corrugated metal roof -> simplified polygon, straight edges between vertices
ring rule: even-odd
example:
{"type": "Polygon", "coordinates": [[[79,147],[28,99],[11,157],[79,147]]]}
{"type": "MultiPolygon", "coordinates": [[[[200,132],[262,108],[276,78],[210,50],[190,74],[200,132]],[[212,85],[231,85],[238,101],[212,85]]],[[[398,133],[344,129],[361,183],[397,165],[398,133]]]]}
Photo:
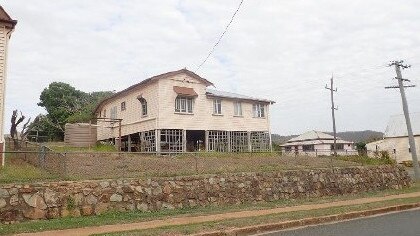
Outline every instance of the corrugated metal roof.
{"type": "MultiPolygon", "coordinates": [[[[280,146],[298,145],[321,144],[329,144],[334,142],[334,137],[331,135],[321,132],[312,130],[304,133],[296,137],[289,140],[284,144],[280,146]]],[[[353,143],[348,141],[343,140],[338,137],[337,138],[337,143],[353,143]]]]}
{"type": "MultiPolygon", "coordinates": [[[[391,116],[385,131],[384,137],[386,138],[399,137],[404,137],[408,136],[407,128],[404,115],[400,114],[402,115],[397,115],[391,116]]],[[[410,118],[414,136],[415,135],[420,135],[420,113],[410,113],[410,118]]]]}
{"type": "Polygon", "coordinates": [[[311,140],[328,139],[334,139],[334,137],[328,134],[327,134],[317,131],[311,130],[313,131],[309,131],[302,134],[297,137],[293,138],[287,141],[289,142],[293,142],[307,140],[311,140]]]}
{"type": "MultiPolygon", "coordinates": [[[[325,144],[333,144],[334,142],[334,140],[326,139],[322,140],[308,140],[302,141],[288,142],[284,144],[280,145],[281,146],[291,146],[304,145],[308,145],[325,144]]],[[[352,142],[342,140],[338,139],[337,139],[336,143],[339,144],[351,144],[352,142]]]]}
{"type": "Polygon", "coordinates": [[[211,89],[206,88],[206,94],[209,95],[217,97],[228,98],[240,99],[247,100],[262,101],[260,102],[274,103],[274,101],[252,97],[235,93],[222,91],[211,89]]]}

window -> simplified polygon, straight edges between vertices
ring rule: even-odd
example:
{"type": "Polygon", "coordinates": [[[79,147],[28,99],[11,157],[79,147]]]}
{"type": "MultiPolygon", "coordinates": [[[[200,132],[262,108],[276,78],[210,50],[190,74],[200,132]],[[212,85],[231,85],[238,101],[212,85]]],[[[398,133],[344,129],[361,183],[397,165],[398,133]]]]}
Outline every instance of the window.
{"type": "Polygon", "coordinates": [[[117,106],[115,106],[111,108],[111,112],[110,117],[112,119],[116,119],[117,117],[117,106]]]}
{"type": "MultiPolygon", "coordinates": [[[[344,144],[336,144],[336,150],[344,150],[344,144]]],[[[334,144],[331,144],[331,150],[334,150],[334,144]]]]}
{"type": "Polygon", "coordinates": [[[106,118],[106,109],[104,109],[103,113],[103,117],[106,118]]]}
{"type": "Polygon", "coordinates": [[[292,151],[292,147],[290,146],[286,146],[285,149],[285,151],[292,151]]]}
{"type": "Polygon", "coordinates": [[[221,100],[219,99],[214,99],[213,102],[213,114],[219,115],[222,114],[222,107],[221,100]]]}
{"type": "Polygon", "coordinates": [[[147,116],[147,102],[145,98],[142,97],[138,99],[140,101],[141,105],[141,115],[143,116],[147,116]]]}
{"type": "Polygon", "coordinates": [[[124,101],[125,102],[121,102],[121,111],[127,110],[126,109],[126,102],[124,101]]]}
{"type": "Polygon", "coordinates": [[[262,104],[253,104],[253,116],[256,117],[262,118],[265,117],[265,106],[262,104]]]}
{"type": "Polygon", "coordinates": [[[315,149],[314,150],[314,145],[303,145],[302,147],[303,151],[314,151],[315,149]]]}
{"type": "Polygon", "coordinates": [[[234,105],[234,115],[237,116],[242,116],[242,109],[241,102],[235,102],[233,103],[234,105]]]}
{"type": "Polygon", "coordinates": [[[193,98],[189,97],[182,97],[178,96],[175,101],[175,112],[182,113],[189,113],[189,114],[193,113],[193,98]]]}

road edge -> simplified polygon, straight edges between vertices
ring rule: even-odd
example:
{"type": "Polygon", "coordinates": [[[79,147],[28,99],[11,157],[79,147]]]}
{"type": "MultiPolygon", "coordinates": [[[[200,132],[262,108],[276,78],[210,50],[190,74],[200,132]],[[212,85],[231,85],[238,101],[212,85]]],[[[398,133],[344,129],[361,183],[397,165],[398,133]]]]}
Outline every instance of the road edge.
{"type": "Polygon", "coordinates": [[[285,221],[274,223],[257,225],[244,227],[225,230],[217,231],[205,232],[191,235],[194,236],[231,236],[246,235],[262,233],[286,229],[309,226],[313,225],[329,223],[342,221],[355,219],[365,217],[400,211],[412,209],[416,208],[420,208],[420,202],[418,203],[406,204],[393,206],[374,209],[361,211],[356,211],[347,213],[330,215],[317,217],[305,218],[297,220],[285,221]]]}

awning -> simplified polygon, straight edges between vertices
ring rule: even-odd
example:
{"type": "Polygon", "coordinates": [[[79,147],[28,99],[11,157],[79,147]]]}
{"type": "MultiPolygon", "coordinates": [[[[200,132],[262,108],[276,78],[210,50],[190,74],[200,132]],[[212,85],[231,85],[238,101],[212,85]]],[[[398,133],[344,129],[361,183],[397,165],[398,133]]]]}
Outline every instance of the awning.
{"type": "Polygon", "coordinates": [[[194,90],[193,88],[184,87],[174,86],[173,89],[178,95],[183,96],[188,96],[192,97],[194,96],[198,96],[198,95],[194,90]]]}

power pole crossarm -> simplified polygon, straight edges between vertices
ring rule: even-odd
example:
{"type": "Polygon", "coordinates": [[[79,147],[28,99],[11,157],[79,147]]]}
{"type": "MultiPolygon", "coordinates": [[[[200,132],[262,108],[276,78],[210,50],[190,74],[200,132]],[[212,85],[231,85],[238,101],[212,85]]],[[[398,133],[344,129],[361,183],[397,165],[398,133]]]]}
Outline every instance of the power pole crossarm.
{"type": "Polygon", "coordinates": [[[330,86],[329,88],[326,84],[325,88],[329,90],[330,90],[331,102],[332,119],[333,123],[333,128],[334,140],[333,149],[334,155],[336,158],[337,154],[337,149],[336,138],[337,140],[336,133],[336,129],[335,114],[335,110],[339,110],[335,107],[334,102],[334,92],[337,92],[337,88],[334,89],[334,82],[333,77],[332,75],[330,82],[330,86]]]}
{"type": "Polygon", "coordinates": [[[401,68],[406,69],[412,67],[408,65],[403,65],[403,61],[394,61],[389,64],[389,66],[395,66],[397,76],[398,77],[394,78],[398,80],[398,87],[394,86],[390,86],[385,88],[399,88],[401,96],[402,104],[406,123],[407,129],[410,148],[412,156],[415,177],[418,181],[420,178],[420,170],[417,156],[417,152],[411,124],[408,107],[405,91],[405,87],[414,87],[414,85],[405,86],[403,82],[410,81],[406,79],[402,79],[401,68]]]}

